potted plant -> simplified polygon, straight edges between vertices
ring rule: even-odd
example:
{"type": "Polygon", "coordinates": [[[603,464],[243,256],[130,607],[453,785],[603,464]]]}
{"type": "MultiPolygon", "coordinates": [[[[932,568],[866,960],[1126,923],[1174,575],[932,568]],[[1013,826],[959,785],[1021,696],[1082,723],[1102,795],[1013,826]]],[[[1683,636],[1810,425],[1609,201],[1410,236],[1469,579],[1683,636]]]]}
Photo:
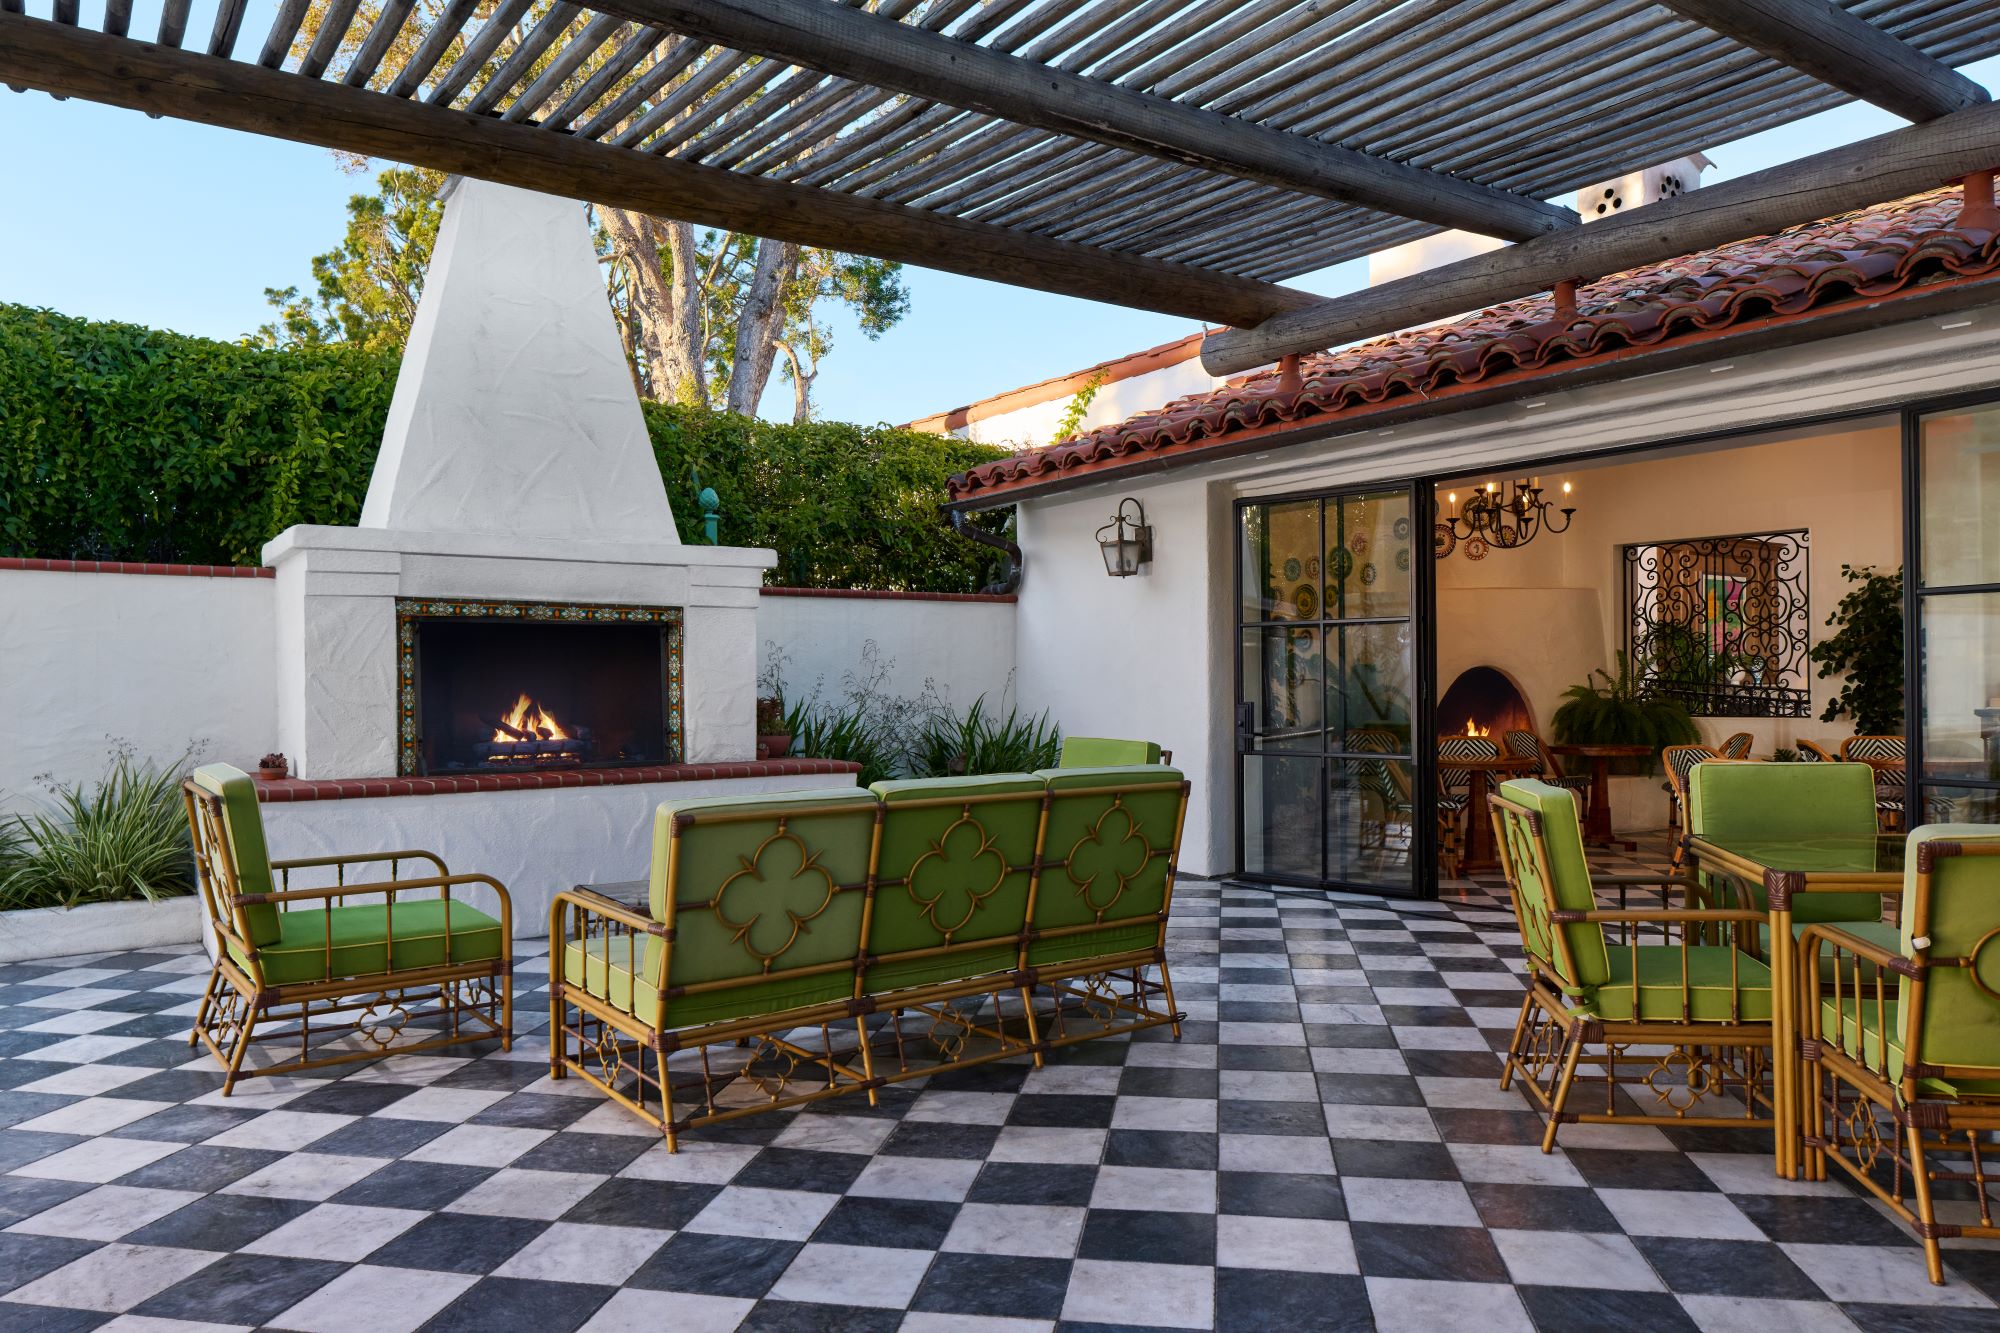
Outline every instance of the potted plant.
{"type": "Polygon", "coordinates": [[[267,782],[285,779],[288,775],[288,760],[283,753],[270,753],[261,757],[253,776],[255,780],[267,782]]]}
{"type": "Polygon", "coordinates": [[[1840,690],[1828,703],[1819,720],[1831,722],[1844,715],[1852,717],[1857,735],[1891,735],[1901,733],[1904,725],[1904,678],[1905,662],[1902,572],[1881,573],[1871,566],[1841,566],[1845,579],[1859,585],[1846,593],[1826,623],[1837,631],[1810,649],[1810,659],[1819,665],[1818,678],[1843,678],[1840,690]]]}
{"type": "Polygon", "coordinates": [[[1642,672],[1622,649],[1616,655],[1616,675],[1598,669],[1584,682],[1564,692],[1567,701],[1554,713],[1552,730],[1557,743],[1581,745],[1643,745],[1654,751],[1653,757],[1639,765],[1640,771],[1651,771],[1660,751],[1669,745],[1698,743],[1700,734],[1683,703],[1653,693],[1642,672]]]}
{"type": "Polygon", "coordinates": [[[787,724],[785,707],[781,695],[759,696],[756,706],[757,757],[761,759],[784,758],[788,753],[793,739],[787,724]]]}

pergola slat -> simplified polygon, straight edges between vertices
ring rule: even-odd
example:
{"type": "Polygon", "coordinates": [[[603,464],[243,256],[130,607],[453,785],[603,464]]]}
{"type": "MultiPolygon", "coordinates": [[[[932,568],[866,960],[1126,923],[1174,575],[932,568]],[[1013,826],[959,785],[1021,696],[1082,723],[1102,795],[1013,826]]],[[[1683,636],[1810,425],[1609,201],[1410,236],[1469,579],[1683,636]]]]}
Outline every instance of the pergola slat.
{"type": "Polygon", "coordinates": [[[319,78],[331,62],[344,39],[358,5],[358,0],[331,0],[314,39],[300,65],[299,73],[306,78],[319,78]]]}
{"type": "Polygon", "coordinates": [[[634,29],[613,55],[604,61],[596,71],[540,121],[544,127],[562,129],[587,112],[652,55],[660,52],[674,38],[656,29],[634,29]]]}
{"type": "Polygon", "coordinates": [[[164,0],[158,32],[158,40],[161,45],[178,48],[184,39],[190,8],[190,0],[164,0]]]}
{"type": "Polygon", "coordinates": [[[131,0],[107,0],[103,25],[104,31],[115,36],[126,36],[129,30],[131,7],[131,0]]]}
{"type": "Polygon", "coordinates": [[[433,86],[428,101],[439,106],[450,106],[469,82],[483,67],[530,9],[531,0],[502,0],[500,7],[487,17],[447,71],[433,86]]]}
{"type": "Polygon", "coordinates": [[[387,0],[343,77],[343,82],[352,87],[364,86],[372,79],[410,14],[415,0],[387,0]]]}
{"type": "Polygon", "coordinates": [[[1216,171],[1368,205],[1425,220],[1514,238],[1541,235],[1575,224],[1567,210],[1340,148],[1018,60],[813,0],[601,0],[600,7],[643,21],[652,21],[862,81],[1014,121],[1146,153],[1191,161],[1216,171]]]}
{"type": "Polygon", "coordinates": [[[1948,66],[1828,0],[1663,0],[1667,7],[1772,58],[1916,123],[1933,119],[1988,100],[1984,89],[1948,66]]]}
{"type": "Polygon", "coordinates": [[[526,89],[512,99],[503,115],[504,119],[517,122],[531,119],[579,68],[609,42],[633,33],[640,26],[621,21],[609,15],[598,15],[589,20],[578,35],[568,42],[526,89]]]}
{"type": "Polygon", "coordinates": [[[1287,355],[1327,348],[1552,288],[1559,281],[1608,274],[1914,193],[1965,175],[1992,169],[2000,159],[2000,107],[1988,102],[1946,116],[1662,201],[1565,233],[1507,247],[1272,319],[1258,328],[1226,330],[1204,339],[1203,363],[1215,375],[1237,374],[1287,355]]]}
{"type": "Polygon", "coordinates": [[[473,92],[466,109],[475,113],[483,113],[496,107],[532,69],[535,63],[571,26],[581,12],[581,6],[568,0],[558,0],[534,25],[493,74],[473,92]]]}
{"type": "Polygon", "coordinates": [[[452,0],[451,4],[439,17],[427,33],[414,54],[398,72],[389,89],[390,95],[402,98],[414,97],[455,41],[459,40],[465,26],[475,14],[480,0],[452,0]]]}
{"type": "MultiPolygon", "coordinates": [[[[307,9],[308,0],[282,0],[256,62],[263,68],[276,70],[281,66],[298,34],[307,9]]],[[[163,36],[163,44],[178,46],[178,41],[166,43],[163,36]]]]}
{"type": "Polygon", "coordinates": [[[1076,246],[867,200],[856,199],[624,150],[491,117],[239,63],[221,61],[12,15],[0,17],[0,79],[48,91],[503,182],[549,193],[820,247],[867,253],[971,276],[1213,321],[1246,322],[1313,303],[1309,293],[1076,246]]]}

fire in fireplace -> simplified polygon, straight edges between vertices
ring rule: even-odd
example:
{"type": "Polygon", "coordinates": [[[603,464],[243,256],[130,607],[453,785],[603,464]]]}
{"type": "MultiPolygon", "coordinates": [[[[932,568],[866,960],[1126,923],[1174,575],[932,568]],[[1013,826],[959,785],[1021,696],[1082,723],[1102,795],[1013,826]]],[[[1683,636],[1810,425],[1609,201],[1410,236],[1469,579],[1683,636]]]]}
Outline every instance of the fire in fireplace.
{"type": "Polygon", "coordinates": [[[1509,730],[1535,728],[1534,715],[1522,691],[1503,671],[1489,666],[1475,666],[1461,673],[1440,698],[1436,715],[1438,736],[1490,737],[1498,743],[1509,730]]]}
{"type": "Polygon", "coordinates": [[[678,762],[681,756],[681,618],[679,609],[515,602],[399,600],[399,770],[406,775],[587,767],[638,766],[678,762]]]}

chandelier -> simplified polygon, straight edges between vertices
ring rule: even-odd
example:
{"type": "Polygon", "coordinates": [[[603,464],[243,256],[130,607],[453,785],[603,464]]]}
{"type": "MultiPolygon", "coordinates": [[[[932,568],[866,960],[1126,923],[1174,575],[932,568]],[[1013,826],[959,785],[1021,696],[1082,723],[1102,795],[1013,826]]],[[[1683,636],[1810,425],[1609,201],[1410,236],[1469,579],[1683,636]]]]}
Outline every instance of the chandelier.
{"type": "MultiPolygon", "coordinates": [[[[1505,483],[1489,482],[1469,494],[1461,504],[1458,492],[1449,492],[1438,508],[1435,529],[1435,555],[1442,560],[1463,543],[1468,559],[1482,559],[1489,549],[1513,549],[1526,545],[1544,532],[1561,533],[1567,530],[1577,508],[1566,503],[1559,508],[1545,497],[1539,477],[1515,479],[1505,483]],[[1552,509],[1560,513],[1560,523],[1551,514],[1552,509]]],[[[1572,496],[1572,485],[1565,480],[1560,489],[1565,502],[1572,496]]]]}

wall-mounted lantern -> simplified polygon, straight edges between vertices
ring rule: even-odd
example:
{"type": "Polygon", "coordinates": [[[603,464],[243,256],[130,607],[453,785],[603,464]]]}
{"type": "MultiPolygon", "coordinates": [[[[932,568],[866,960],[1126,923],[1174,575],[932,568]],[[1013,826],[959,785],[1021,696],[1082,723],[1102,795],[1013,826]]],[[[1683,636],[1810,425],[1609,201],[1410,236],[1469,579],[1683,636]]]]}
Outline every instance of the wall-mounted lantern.
{"type": "Polygon", "coordinates": [[[1136,498],[1127,497],[1120,502],[1110,521],[1096,531],[1108,575],[1115,578],[1131,577],[1152,560],[1153,534],[1142,505],[1136,498]]]}

